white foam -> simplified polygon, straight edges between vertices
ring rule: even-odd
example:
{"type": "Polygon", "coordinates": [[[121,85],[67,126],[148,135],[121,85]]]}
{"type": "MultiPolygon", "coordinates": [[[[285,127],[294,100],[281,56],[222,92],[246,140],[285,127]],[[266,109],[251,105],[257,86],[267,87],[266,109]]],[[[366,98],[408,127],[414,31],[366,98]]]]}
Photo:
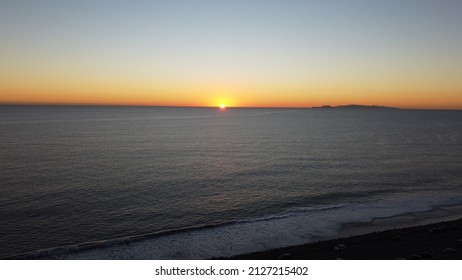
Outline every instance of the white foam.
{"type": "Polygon", "coordinates": [[[428,211],[438,206],[447,205],[453,205],[462,203],[462,194],[452,194],[441,197],[410,197],[393,200],[386,200],[354,205],[339,205],[316,208],[305,208],[295,209],[277,215],[273,215],[256,219],[240,221],[215,227],[185,231],[126,243],[120,242],[107,246],[85,250],[64,252],[53,255],[52,258],[73,259],[203,259],[215,257],[228,257],[233,255],[276,248],[286,246],[302,244],[318,240],[331,238],[335,236],[343,224],[353,222],[367,222],[377,218],[384,218],[403,214],[428,211]]]}

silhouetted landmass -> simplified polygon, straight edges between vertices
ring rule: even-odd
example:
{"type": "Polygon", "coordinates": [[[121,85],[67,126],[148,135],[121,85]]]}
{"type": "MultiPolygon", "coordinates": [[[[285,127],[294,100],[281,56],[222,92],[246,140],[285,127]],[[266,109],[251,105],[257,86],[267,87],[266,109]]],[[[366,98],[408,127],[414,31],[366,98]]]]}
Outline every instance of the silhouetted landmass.
{"type": "Polygon", "coordinates": [[[318,107],[311,107],[314,109],[400,109],[395,107],[390,107],[374,105],[365,105],[349,104],[351,105],[346,105],[334,106],[326,105],[318,107]]]}

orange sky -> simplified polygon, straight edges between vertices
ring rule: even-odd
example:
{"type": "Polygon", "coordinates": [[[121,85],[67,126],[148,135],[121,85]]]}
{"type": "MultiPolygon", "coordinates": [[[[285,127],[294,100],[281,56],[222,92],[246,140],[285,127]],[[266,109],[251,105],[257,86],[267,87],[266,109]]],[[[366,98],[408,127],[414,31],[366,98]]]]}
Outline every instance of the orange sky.
{"type": "Polygon", "coordinates": [[[103,84],[82,81],[48,82],[44,78],[40,81],[19,83],[2,85],[0,103],[13,104],[80,104],[103,105],[177,106],[217,106],[224,104],[229,107],[307,107],[327,105],[363,104],[368,105],[372,104],[405,108],[435,108],[462,109],[462,95],[458,89],[419,86],[411,87],[395,87],[380,85],[334,85],[280,85],[273,83],[269,85],[236,86],[230,85],[187,85],[183,87],[166,85],[162,86],[151,85],[147,87],[140,83],[124,83],[119,79],[103,84]]]}
{"type": "Polygon", "coordinates": [[[218,106],[223,103],[230,107],[310,107],[314,106],[355,104],[391,106],[405,108],[435,108],[462,109],[462,16],[462,5],[457,3],[446,4],[390,1],[380,4],[337,3],[333,6],[326,3],[292,2],[288,4],[255,0],[251,5],[245,1],[207,2],[180,1],[176,4],[168,2],[107,5],[103,3],[64,3],[46,4],[14,2],[0,4],[0,17],[7,28],[0,28],[0,104],[74,104],[180,106],[218,106]]]}

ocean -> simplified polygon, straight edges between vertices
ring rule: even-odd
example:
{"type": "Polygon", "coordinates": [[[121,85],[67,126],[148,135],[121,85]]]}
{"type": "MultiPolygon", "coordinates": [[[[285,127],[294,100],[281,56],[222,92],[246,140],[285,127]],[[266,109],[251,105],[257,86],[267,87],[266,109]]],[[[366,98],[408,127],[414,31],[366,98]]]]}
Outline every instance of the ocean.
{"type": "Polygon", "coordinates": [[[345,223],[366,222],[378,218],[425,211],[441,206],[462,204],[462,111],[378,109],[323,109],[213,108],[58,106],[0,106],[0,259],[12,256],[75,259],[200,259],[218,257],[305,243],[334,236],[345,223]]]}

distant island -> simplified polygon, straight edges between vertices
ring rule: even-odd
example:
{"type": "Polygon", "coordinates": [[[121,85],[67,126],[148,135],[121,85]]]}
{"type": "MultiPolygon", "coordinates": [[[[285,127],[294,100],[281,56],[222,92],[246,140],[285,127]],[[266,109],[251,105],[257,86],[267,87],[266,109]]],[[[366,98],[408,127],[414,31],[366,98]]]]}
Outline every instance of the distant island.
{"type": "Polygon", "coordinates": [[[400,109],[395,107],[390,107],[374,105],[365,105],[349,104],[351,105],[346,105],[334,106],[326,105],[318,107],[310,107],[313,109],[400,109]]]}

